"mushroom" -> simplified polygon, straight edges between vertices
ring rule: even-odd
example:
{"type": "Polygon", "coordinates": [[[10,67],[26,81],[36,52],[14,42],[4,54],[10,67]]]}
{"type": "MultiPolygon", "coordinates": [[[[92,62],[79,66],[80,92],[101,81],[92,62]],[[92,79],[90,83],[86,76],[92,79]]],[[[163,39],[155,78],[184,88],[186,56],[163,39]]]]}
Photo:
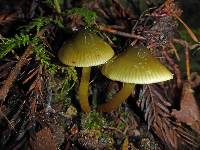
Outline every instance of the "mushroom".
{"type": "Polygon", "coordinates": [[[79,89],[79,95],[80,103],[81,107],[84,112],[89,112],[90,108],[88,100],[88,90],[90,75],[91,70],[91,66],[96,66],[102,64],[103,64],[113,57],[114,53],[113,49],[104,41],[98,36],[96,34],[84,31],[83,32],[79,32],[76,36],[69,40],[64,43],[58,53],[58,57],[61,62],[66,65],[78,67],[83,67],[82,72],[79,89]]]}
{"type": "Polygon", "coordinates": [[[129,97],[134,88],[135,84],[148,84],[160,82],[172,79],[173,78],[173,74],[163,65],[155,58],[153,57],[148,49],[142,46],[138,46],[140,47],[128,47],[128,49],[119,56],[116,58],[110,61],[103,66],[101,71],[103,75],[112,80],[117,81],[123,82],[124,84],[122,88],[117,94],[113,96],[113,98],[106,103],[101,105],[97,108],[99,111],[106,112],[110,112],[114,110],[124,101],[129,97]]]}

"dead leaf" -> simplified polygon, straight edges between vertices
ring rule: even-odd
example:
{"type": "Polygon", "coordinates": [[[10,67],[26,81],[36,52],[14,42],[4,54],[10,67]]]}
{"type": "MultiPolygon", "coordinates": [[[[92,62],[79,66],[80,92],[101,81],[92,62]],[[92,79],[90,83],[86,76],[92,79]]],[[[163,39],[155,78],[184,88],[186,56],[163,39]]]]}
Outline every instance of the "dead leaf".
{"type": "Polygon", "coordinates": [[[36,140],[31,140],[30,142],[33,148],[33,150],[56,150],[56,146],[55,141],[52,134],[50,129],[45,127],[46,128],[44,128],[38,132],[36,134],[36,140]]]}
{"type": "Polygon", "coordinates": [[[192,72],[191,75],[191,84],[192,88],[194,88],[200,85],[200,75],[196,72],[192,72]]]}
{"type": "Polygon", "coordinates": [[[200,112],[199,107],[193,94],[193,89],[192,91],[191,84],[189,82],[185,82],[183,85],[182,93],[181,98],[180,110],[178,111],[174,109],[173,108],[172,115],[178,120],[176,121],[181,122],[186,123],[186,124],[191,126],[194,130],[200,134],[200,112]]]}
{"type": "Polygon", "coordinates": [[[16,20],[17,20],[17,13],[15,12],[13,13],[1,13],[0,16],[0,25],[4,25],[8,23],[10,23],[16,20]]]}

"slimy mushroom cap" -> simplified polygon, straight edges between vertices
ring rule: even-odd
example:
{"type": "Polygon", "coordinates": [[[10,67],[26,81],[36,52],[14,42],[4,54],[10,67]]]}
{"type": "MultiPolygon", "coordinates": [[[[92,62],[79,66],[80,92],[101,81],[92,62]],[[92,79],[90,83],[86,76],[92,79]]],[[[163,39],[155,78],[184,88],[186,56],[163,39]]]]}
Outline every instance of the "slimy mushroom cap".
{"type": "Polygon", "coordinates": [[[108,44],[104,41],[98,36],[96,34],[84,31],[82,32],[80,32],[74,37],[70,40],[66,41],[62,46],[58,53],[58,56],[60,60],[62,63],[70,66],[81,67],[97,66],[98,65],[103,64],[113,57],[114,53],[113,49],[111,48],[109,44],[108,44]]]}
{"type": "Polygon", "coordinates": [[[126,83],[143,84],[148,84],[160,82],[172,79],[173,78],[173,74],[162,64],[155,58],[151,55],[150,51],[146,48],[141,46],[142,47],[130,47],[118,57],[109,61],[109,62],[104,65],[101,71],[105,76],[112,80],[119,81],[126,83]]]}

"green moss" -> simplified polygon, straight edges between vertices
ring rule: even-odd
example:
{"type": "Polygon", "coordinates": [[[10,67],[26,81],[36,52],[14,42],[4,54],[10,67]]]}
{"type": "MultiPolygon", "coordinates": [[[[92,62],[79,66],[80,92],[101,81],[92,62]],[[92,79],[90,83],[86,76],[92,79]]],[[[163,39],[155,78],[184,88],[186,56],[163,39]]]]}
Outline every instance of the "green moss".
{"type": "Polygon", "coordinates": [[[39,32],[41,29],[43,27],[51,22],[51,18],[49,17],[39,17],[34,19],[27,25],[22,27],[22,30],[23,28],[25,32],[30,32],[35,29],[37,30],[35,31],[39,32]]]}
{"type": "Polygon", "coordinates": [[[70,15],[74,14],[82,16],[86,26],[89,27],[94,23],[97,17],[96,13],[95,12],[90,10],[86,8],[73,8],[69,10],[67,10],[67,14],[70,15]]]}
{"type": "Polygon", "coordinates": [[[83,114],[82,113],[81,120],[81,128],[80,133],[79,131],[80,136],[79,140],[83,142],[80,143],[85,146],[89,149],[113,149],[114,140],[113,137],[113,132],[111,132],[103,129],[111,127],[110,126],[110,124],[102,114],[103,113],[95,112],[89,112],[91,113],[83,114]]]}
{"type": "Polygon", "coordinates": [[[62,102],[64,107],[62,108],[66,108],[70,106],[71,104],[70,90],[72,89],[77,81],[77,75],[76,70],[72,67],[60,67],[58,70],[60,71],[55,73],[57,74],[53,74],[51,80],[51,86],[50,84],[53,94],[53,103],[62,102]]]}
{"type": "Polygon", "coordinates": [[[106,120],[102,115],[101,113],[97,112],[91,112],[87,114],[83,114],[81,120],[81,125],[83,129],[95,130],[99,130],[103,128],[102,127],[106,125],[106,120]]]}
{"type": "Polygon", "coordinates": [[[0,41],[1,39],[0,46],[0,59],[2,59],[4,57],[10,52],[14,49],[15,49],[26,46],[29,44],[31,40],[29,35],[28,34],[20,33],[21,34],[17,34],[13,37],[9,38],[1,38],[0,41]]]}
{"type": "MultiPolygon", "coordinates": [[[[35,19],[27,25],[22,27],[20,30],[20,34],[16,34],[14,37],[8,38],[1,38],[0,47],[0,59],[3,58],[9,53],[13,50],[15,50],[20,49],[18,48],[25,49],[30,43],[33,47],[34,48],[32,50],[37,62],[45,67],[48,72],[52,75],[52,79],[54,80],[56,75],[61,72],[64,78],[60,78],[61,87],[60,88],[58,92],[57,90],[54,96],[54,100],[60,101],[61,99],[63,102],[64,106],[68,107],[71,103],[71,99],[69,93],[69,92],[77,81],[77,75],[75,70],[71,67],[63,67],[59,66],[56,64],[52,63],[51,57],[49,54],[44,42],[41,38],[37,36],[37,33],[41,31],[43,27],[47,25],[52,23],[58,26],[58,27],[62,27],[63,23],[61,22],[63,21],[58,18],[56,19],[52,19],[51,17],[40,17],[35,19]],[[33,33],[35,33],[35,36],[33,36],[33,33]]],[[[55,89],[54,86],[50,87],[55,89]]],[[[57,86],[55,83],[55,87],[57,86]]]]}
{"type": "Polygon", "coordinates": [[[125,129],[126,125],[124,122],[120,122],[118,125],[118,128],[123,131],[125,129]]]}
{"type": "Polygon", "coordinates": [[[37,60],[39,60],[41,64],[45,65],[51,74],[55,74],[56,72],[59,68],[60,67],[56,65],[52,63],[51,64],[51,59],[48,53],[47,53],[44,41],[37,36],[37,33],[45,26],[52,23],[53,24],[57,25],[58,27],[62,27],[63,23],[62,24],[62,19],[57,18],[45,17],[38,17],[32,21],[27,25],[20,28],[20,34],[16,34],[14,37],[6,38],[1,38],[0,45],[0,59],[4,58],[5,56],[13,50],[20,49],[18,48],[23,48],[23,49],[30,44],[34,45],[33,46],[33,51],[35,55],[37,60]],[[36,30],[36,34],[34,37],[33,34],[36,30]]]}

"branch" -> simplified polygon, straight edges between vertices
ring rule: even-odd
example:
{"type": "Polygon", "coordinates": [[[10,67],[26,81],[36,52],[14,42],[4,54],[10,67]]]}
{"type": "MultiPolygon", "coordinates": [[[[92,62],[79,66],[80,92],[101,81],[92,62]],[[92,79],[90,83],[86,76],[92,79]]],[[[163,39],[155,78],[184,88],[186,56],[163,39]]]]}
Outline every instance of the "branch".
{"type": "Polygon", "coordinates": [[[181,88],[179,87],[181,87],[181,83],[182,79],[181,81],[182,76],[181,78],[181,72],[179,67],[169,55],[166,49],[164,47],[163,50],[163,54],[169,63],[170,66],[172,66],[176,75],[177,81],[176,80],[177,84],[177,87],[181,88]]]}
{"type": "Polygon", "coordinates": [[[145,38],[139,35],[134,34],[132,33],[128,33],[116,30],[109,27],[108,27],[101,25],[97,25],[97,28],[102,31],[111,33],[116,35],[125,36],[123,37],[133,38],[141,40],[145,40],[145,38]]]}
{"type": "Polygon", "coordinates": [[[31,45],[29,45],[26,49],[24,53],[19,60],[16,65],[11,71],[7,79],[3,81],[3,85],[0,89],[0,102],[4,101],[9,91],[12,86],[13,82],[16,80],[17,76],[20,72],[22,67],[27,63],[28,59],[27,59],[32,53],[33,46],[31,45]]]}

